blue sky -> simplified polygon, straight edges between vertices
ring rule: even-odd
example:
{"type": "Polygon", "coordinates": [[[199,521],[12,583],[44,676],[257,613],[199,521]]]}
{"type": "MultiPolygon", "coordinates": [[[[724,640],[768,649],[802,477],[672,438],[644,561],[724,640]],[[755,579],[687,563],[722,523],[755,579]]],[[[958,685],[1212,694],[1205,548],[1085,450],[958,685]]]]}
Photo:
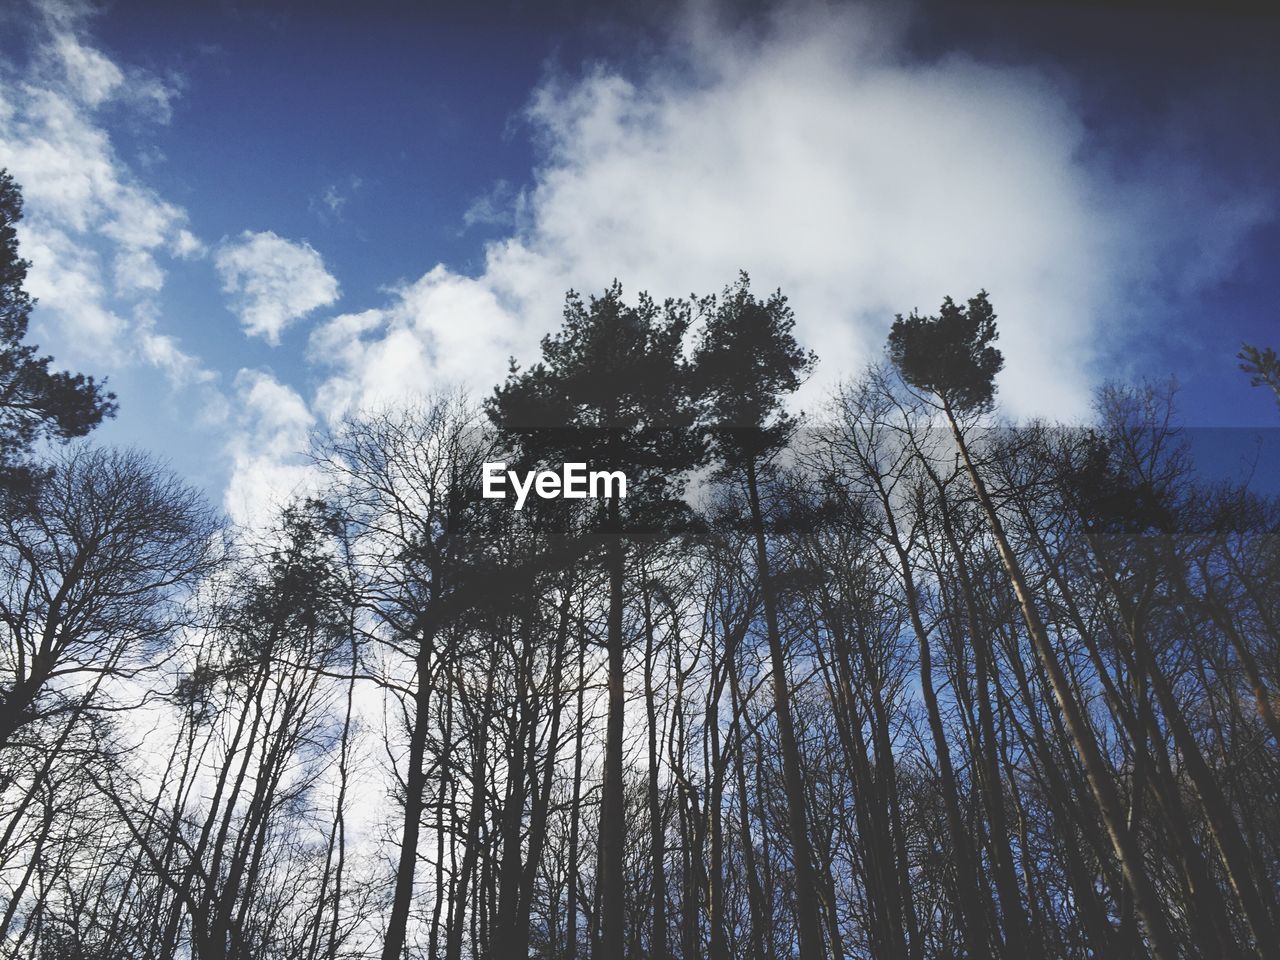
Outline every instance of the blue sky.
{"type": "Polygon", "coordinates": [[[1274,159],[1280,147],[1280,23],[1272,16],[1123,13],[1095,4],[917,6],[797,3],[726,7],[703,2],[631,8],[500,3],[484,14],[398,4],[341,13],[341,5],[69,3],[8,3],[0,14],[0,157],[28,195],[22,252],[33,261],[36,339],[65,366],[111,377],[122,411],[99,438],[154,449],[242,517],[307,477],[296,455],[308,432],[355,410],[459,383],[482,391],[556,323],[564,288],[599,289],[613,279],[660,296],[715,291],[745,267],[762,290],[781,286],[796,306],[800,334],[823,358],[805,404],[877,355],[892,314],[988,288],[1002,320],[1004,413],[1076,420],[1087,416],[1090,392],[1103,379],[1178,376],[1186,421],[1202,427],[1265,427],[1280,421],[1273,397],[1250,386],[1233,358],[1241,340],[1280,344],[1280,200],[1274,159]]]}

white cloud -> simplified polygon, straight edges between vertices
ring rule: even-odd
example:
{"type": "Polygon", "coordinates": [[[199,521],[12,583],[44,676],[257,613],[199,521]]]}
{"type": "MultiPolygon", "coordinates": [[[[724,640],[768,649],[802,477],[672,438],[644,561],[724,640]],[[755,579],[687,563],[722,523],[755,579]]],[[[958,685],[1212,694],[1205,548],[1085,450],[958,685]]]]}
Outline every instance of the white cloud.
{"type": "Polygon", "coordinates": [[[463,222],[465,229],[479,225],[492,226],[513,226],[515,217],[514,206],[515,194],[512,184],[504,179],[500,179],[485,193],[475,199],[464,213],[463,222]]]}
{"type": "Polygon", "coordinates": [[[282,331],[289,325],[315,310],[332,304],[340,297],[337,280],[326,269],[321,255],[306,242],[292,242],[270,231],[256,232],[246,231],[235,241],[225,243],[217,253],[214,262],[223,280],[223,290],[230,298],[230,307],[239,317],[247,335],[264,337],[271,345],[278,345],[282,331]]]}
{"type": "MultiPolygon", "coordinates": [[[[554,80],[538,90],[527,113],[544,158],[529,188],[510,202],[518,227],[511,237],[489,244],[481,275],[469,279],[438,266],[396,295],[373,332],[365,325],[325,352],[340,368],[320,392],[320,410],[331,412],[457,377],[484,391],[504,375],[507,353],[531,360],[540,334],[557,327],[565,288],[595,293],[617,276],[631,295],[644,288],[658,297],[718,290],[746,268],[761,293],[780,285],[797,311],[797,335],[823,358],[808,397],[878,356],[894,312],[935,311],[944,294],[964,298],[985,286],[998,309],[1007,366],[1000,383],[1004,408],[1013,415],[1083,416],[1099,371],[1095,343],[1110,317],[1132,317],[1130,298],[1151,283],[1186,228],[1169,227],[1198,204],[1222,245],[1238,240],[1263,213],[1256,198],[1235,206],[1120,180],[1086,160],[1094,146],[1070,93],[1045,72],[1023,67],[985,65],[958,55],[912,64],[902,51],[900,21],[863,8],[790,7],[770,25],[748,35],[693,17],[684,32],[694,38],[633,78],[600,66],[576,81],[554,80]]],[[[1180,250],[1182,277],[1212,280],[1225,267],[1199,252],[1180,250]]],[[[470,219],[496,217],[492,196],[482,198],[470,219]]],[[[1195,181],[1195,170],[1171,174],[1195,181]]]]}
{"type": "MultiPolygon", "coordinates": [[[[1063,80],[1037,68],[987,65],[956,54],[921,62],[906,55],[902,16],[880,8],[797,6],[740,31],[696,13],[674,25],[668,50],[629,72],[598,65],[577,78],[553,77],[534,92],[525,115],[540,158],[523,190],[500,181],[467,209],[462,226],[509,227],[508,235],[487,244],[482,267],[471,277],[440,264],[393,288],[377,308],[330,318],[311,333],[307,358],[321,379],[311,407],[326,419],[458,384],[485,393],[506,374],[508,356],[534,360],[540,337],[559,326],[565,288],[596,293],[617,276],[631,297],[645,288],[659,297],[717,290],[746,268],[761,294],[780,285],[796,308],[799,337],[823,358],[805,404],[835,379],[879,356],[892,314],[989,289],[998,310],[1007,365],[1000,396],[1012,415],[1082,415],[1102,367],[1094,343],[1133,327],[1136,314],[1159,298],[1187,296],[1225,276],[1248,229],[1274,211],[1270,199],[1204,177],[1204,161],[1151,138],[1149,156],[1126,168],[1108,159],[1063,80]]],[[[0,153],[23,185],[28,203],[22,238],[40,323],[60,333],[72,364],[136,359],[154,366],[175,384],[207,384],[216,376],[162,327],[158,304],[170,263],[207,255],[184,210],[149,189],[115,150],[102,113],[107,106],[162,121],[179,85],[113,62],[87,40],[82,7],[44,0],[43,53],[24,79],[0,73],[0,153]]],[[[277,345],[286,328],[339,301],[339,284],[313,246],[266,231],[242,233],[213,249],[213,263],[247,334],[277,345]]],[[[264,374],[242,374],[237,383],[241,421],[229,407],[226,421],[250,432],[230,450],[236,478],[229,496],[242,506],[300,478],[296,454],[312,415],[296,391],[264,374]],[[260,434],[265,398],[282,404],[293,427],[260,434]]],[[[312,198],[313,213],[338,220],[361,183],[352,176],[312,198]]]]}
{"type": "Polygon", "coordinates": [[[45,347],[55,349],[59,360],[73,366],[91,365],[96,373],[104,359],[116,367],[134,360],[156,365],[173,379],[176,341],[166,334],[167,351],[155,349],[156,298],[166,279],[160,256],[194,256],[202,247],[188,228],[186,212],[143,185],[117,153],[99,111],[109,105],[124,106],[132,116],[154,121],[167,119],[169,102],[176,92],[175,81],[115,63],[88,40],[86,24],[93,11],[86,4],[43,0],[33,3],[27,28],[36,46],[31,68],[20,78],[13,72],[0,73],[0,158],[23,190],[26,215],[18,233],[23,255],[32,262],[27,287],[40,301],[34,319],[45,347]],[[145,317],[131,336],[131,317],[145,317]]]}
{"type": "Polygon", "coordinates": [[[174,256],[185,260],[195,259],[204,255],[206,251],[204,244],[193,234],[189,230],[179,229],[173,238],[170,250],[174,256]]]}
{"type": "Polygon", "coordinates": [[[115,285],[118,293],[125,296],[139,292],[157,292],[163,287],[164,273],[150,252],[142,249],[123,250],[115,257],[114,266],[115,285]]]}
{"type": "Polygon", "coordinates": [[[205,424],[216,422],[218,409],[226,404],[226,400],[214,385],[218,379],[218,374],[204,365],[199,358],[183,350],[175,337],[159,332],[157,328],[157,310],[153,303],[145,302],[138,306],[132,319],[132,339],[136,344],[138,352],[144,361],[161,372],[172,388],[203,386],[200,398],[200,421],[205,424]]]}
{"type": "Polygon", "coordinates": [[[317,396],[317,408],[332,421],[360,407],[378,406],[456,386],[479,386],[491,370],[503,368],[509,355],[523,351],[527,344],[519,337],[522,326],[517,315],[502,303],[488,284],[460,276],[439,265],[414,283],[397,289],[395,301],[384,310],[339,316],[313,333],[308,353],[313,361],[337,368],[338,372],[323,384],[317,396]]]}
{"type": "Polygon", "coordinates": [[[318,480],[317,472],[304,458],[314,418],[302,397],[293,389],[263,371],[246,369],[239,372],[235,380],[237,411],[234,430],[230,436],[228,450],[232,463],[232,473],[224,498],[224,505],[232,518],[240,524],[261,526],[269,521],[276,511],[292,497],[315,491],[318,480]]]}
{"type": "Polygon", "coordinates": [[[128,325],[126,320],[111,308],[103,281],[101,259],[95,249],[76,242],[74,235],[32,217],[31,222],[23,222],[21,234],[21,252],[33,265],[26,282],[27,292],[40,303],[39,318],[51,313],[71,326],[76,337],[114,359],[120,355],[117,346],[128,325]]]}
{"type": "Polygon", "coordinates": [[[61,62],[70,85],[86,104],[91,107],[99,106],[113,95],[124,81],[124,72],[101,52],[81,44],[69,33],[61,33],[53,42],[53,52],[61,62]]]}

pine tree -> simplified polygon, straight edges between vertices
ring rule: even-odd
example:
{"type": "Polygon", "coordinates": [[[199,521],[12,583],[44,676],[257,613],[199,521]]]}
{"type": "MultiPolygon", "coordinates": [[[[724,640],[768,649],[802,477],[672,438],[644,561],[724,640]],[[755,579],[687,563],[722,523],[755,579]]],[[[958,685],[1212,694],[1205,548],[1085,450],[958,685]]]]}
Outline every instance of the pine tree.
{"type": "Polygon", "coordinates": [[[52,356],[40,356],[36,345],[25,343],[30,314],[35,303],[23,287],[30,264],[19,256],[16,226],[24,216],[21,190],[7,171],[0,169],[0,488],[19,489],[29,486],[38,474],[30,459],[31,447],[41,438],[64,440],[85,435],[116,411],[115,396],[89,376],[51,370],[52,356]]]}
{"type": "Polygon", "coordinates": [[[1276,394],[1277,402],[1280,403],[1280,358],[1272,347],[1261,349],[1249,344],[1242,344],[1242,348],[1237,357],[1241,362],[1240,369],[1245,372],[1251,374],[1251,386],[1267,386],[1276,394]]]}
{"type": "Polygon", "coordinates": [[[597,956],[623,957],[625,940],[624,854],[626,833],[623,768],[625,693],[624,582],[628,535],[664,532],[686,512],[678,498],[682,474],[700,464],[704,454],[695,427],[696,413],[681,345],[692,315],[689,303],[670,299],[660,306],[644,293],[634,307],[624,303],[621,286],[615,281],[602,295],[585,301],[571,290],[566,299],[563,329],[542,341],[542,360],[524,372],[514,365],[506,382],[497,389],[487,405],[491,420],[516,446],[525,465],[586,461],[592,468],[623,472],[627,478],[627,497],[603,500],[592,528],[601,536],[609,587],[607,631],[608,665],[608,709],[599,841],[601,915],[597,956]]]}
{"type": "Polygon", "coordinates": [[[1157,895],[1125,819],[1117,788],[1081,706],[1070,686],[995,507],[957,418],[964,415],[988,411],[994,403],[995,377],[1003,367],[1003,356],[993,344],[998,337],[995,312],[986,292],[981,291],[964,306],[945,297],[937,316],[897,315],[888,337],[888,351],[905,384],[935,398],[947,421],[1012,586],[1037,655],[1046,672],[1069,735],[1082,764],[1121,869],[1158,960],[1172,960],[1179,955],[1157,895]]]}
{"type": "Polygon", "coordinates": [[[737,284],[726,289],[709,316],[694,357],[697,384],[702,395],[714,453],[719,457],[721,473],[741,480],[746,488],[772,668],[772,684],[784,770],[784,781],[796,876],[795,902],[801,960],[817,960],[825,954],[818,910],[819,888],[814,866],[806,808],[805,789],[778,612],[777,594],[771,571],[759,481],[771,455],[785,445],[797,422],[782,408],[784,397],[796,390],[806,378],[817,357],[799,347],[793,335],[794,315],[780,290],[762,302],[751,294],[748,275],[741,273],[737,284]]]}

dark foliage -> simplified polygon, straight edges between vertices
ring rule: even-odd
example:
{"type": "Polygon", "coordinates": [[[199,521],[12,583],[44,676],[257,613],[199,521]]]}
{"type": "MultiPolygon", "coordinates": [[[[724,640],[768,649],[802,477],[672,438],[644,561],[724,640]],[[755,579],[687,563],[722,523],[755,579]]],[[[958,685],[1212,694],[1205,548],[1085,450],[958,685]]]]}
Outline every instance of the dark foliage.
{"type": "Polygon", "coordinates": [[[1280,404],[1280,360],[1273,347],[1260,348],[1245,343],[1237,357],[1241,361],[1240,369],[1245,372],[1251,374],[1251,385],[1256,386],[1266,386],[1276,393],[1277,400],[1280,404]]]}
{"type": "MultiPolygon", "coordinates": [[[[670,299],[661,305],[642,292],[634,306],[624,303],[622,286],[616,281],[600,295],[584,300],[572,290],[565,299],[562,330],[542,340],[542,359],[525,371],[514,364],[505,383],[497,388],[485,406],[492,422],[518,451],[518,466],[525,469],[568,462],[586,462],[592,470],[621,470],[628,476],[628,497],[618,506],[619,520],[631,531],[671,529],[684,514],[679,501],[683,475],[704,460],[703,444],[696,428],[698,414],[690,368],[683,356],[683,339],[691,323],[691,304],[670,299]]],[[[613,522],[601,517],[598,531],[613,522]]]]}
{"type": "Polygon", "coordinates": [[[897,315],[889,334],[888,349],[890,357],[906,383],[920,390],[935,394],[956,412],[989,410],[993,403],[995,392],[994,378],[1003,367],[1003,355],[992,344],[999,337],[995,325],[996,315],[986,292],[982,291],[964,305],[958,304],[949,297],[945,298],[936,316],[923,316],[914,310],[909,316],[897,315]]]}
{"type": "Polygon", "coordinates": [[[40,438],[63,440],[83,436],[116,411],[115,395],[90,376],[49,369],[54,358],[39,355],[37,346],[25,343],[30,313],[34,303],[23,287],[30,264],[19,256],[16,227],[22,218],[22,199],[20,189],[8,172],[0,169],[0,486],[23,487],[35,479],[30,454],[32,445],[40,438]]]}
{"type": "Polygon", "coordinates": [[[757,458],[785,443],[796,421],[783,407],[785,401],[806,379],[816,362],[816,355],[803,349],[794,338],[795,315],[780,290],[761,301],[751,294],[749,276],[742,272],[736,284],[726,288],[720,298],[703,301],[703,307],[709,314],[693,357],[694,386],[704,407],[704,416],[714,452],[726,470],[738,471],[747,459],[757,458]]]}

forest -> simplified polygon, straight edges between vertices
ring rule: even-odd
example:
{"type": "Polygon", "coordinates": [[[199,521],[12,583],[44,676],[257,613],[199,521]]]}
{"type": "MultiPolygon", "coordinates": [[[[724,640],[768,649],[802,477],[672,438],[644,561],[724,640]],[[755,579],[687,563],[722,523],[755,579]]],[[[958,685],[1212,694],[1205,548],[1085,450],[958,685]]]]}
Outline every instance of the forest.
{"type": "MultiPolygon", "coordinates": [[[[1280,943],[1280,500],[1201,473],[1184,439],[1170,385],[1104,385],[1091,424],[1009,423],[997,414],[998,296],[959,290],[933,313],[886,317],[883,355],[804,413],[793,400],[818,359],[796,340],[785,294],[757,295],[744,273],[717,294],[660,300],[612,284],[593,297],[571,292],[537,359],[479,398],[431,383],[393,408],[363,412],[316,434],[309,455],[322,490],[281,506],[267,527],[237,530],[203,494],[146,452],[95,445],[90,435],[118,403],[99,380],[59,371],[25,339],[32,304],[18,247],[19,186],[0,175],[0,955],[37,960],[450,960],[1108,958],[1269,958],[1280,943]],[[525,470],[573,461],[627,473],[626,499],[498,501],[480,496],[483,463],[525,470]]],[[[1280,394],[1275,352],[1246,347],[1242,373],[1280,394]]]]}

